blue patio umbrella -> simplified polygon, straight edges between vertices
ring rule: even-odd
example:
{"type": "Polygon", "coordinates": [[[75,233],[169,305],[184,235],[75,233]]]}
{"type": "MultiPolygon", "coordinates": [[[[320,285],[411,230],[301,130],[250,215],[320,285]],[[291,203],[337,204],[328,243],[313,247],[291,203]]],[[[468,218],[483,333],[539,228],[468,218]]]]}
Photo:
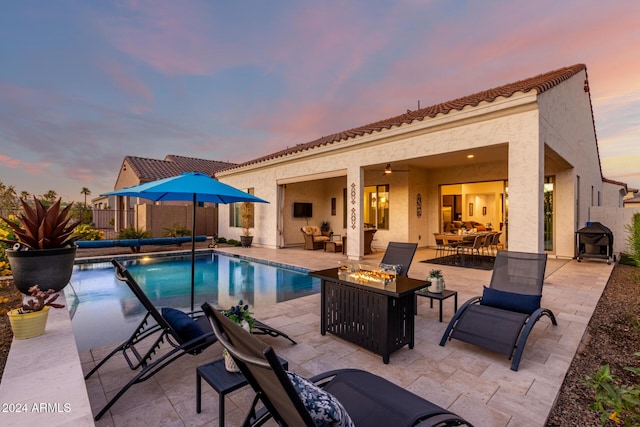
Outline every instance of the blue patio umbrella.
{"type": "Polygon", "coordinates": [[[196,207],[198,202],[209,202],[221,204],[226,204],[240,202],[269,203],[269,202],[214,179],[206,174],[198,172],[188,172],[180,175],[125,188],[102,194],[100,196],[108,196],[113,195],[145,198],[154,201],[186,201],[191,200],[193,204],[193,219],[191,265],[191,312],[194,308],[195,276],[195,237],[196,207]]]}

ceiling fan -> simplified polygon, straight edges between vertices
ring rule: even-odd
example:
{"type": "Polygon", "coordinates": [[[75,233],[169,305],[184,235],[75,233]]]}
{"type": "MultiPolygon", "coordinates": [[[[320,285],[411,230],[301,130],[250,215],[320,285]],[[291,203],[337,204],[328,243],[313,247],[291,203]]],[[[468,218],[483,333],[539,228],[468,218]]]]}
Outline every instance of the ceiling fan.
{"type": "Polygon", "coordinates": [[[391,164],[389,163],[387,163],[385,169],[383,170],[374,170],[377,171],[382,171],[384,175],[386,175],[397,172],[409,172],[409,170],[404,170],[392,169],[391,164]]]}

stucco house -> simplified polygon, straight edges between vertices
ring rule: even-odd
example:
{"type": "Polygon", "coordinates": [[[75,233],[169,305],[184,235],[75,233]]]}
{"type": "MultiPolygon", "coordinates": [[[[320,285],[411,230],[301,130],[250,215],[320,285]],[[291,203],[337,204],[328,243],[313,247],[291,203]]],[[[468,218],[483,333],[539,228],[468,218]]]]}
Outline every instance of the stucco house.
{"type": "MultiPolygon", "coordinates": [[[[130,226],[140,229],[151,231],[154,237],[161,237],[167,228],[175,224],[179,224],[190,230],[193,225],[191,201],[179,202],[153,202],[147,199],[141,198],[114,196],[109,196],[110,200],[104,205],[109,205],[113,210],[109,212],[114,218],[108,218],[108,222],[113,224],[113,228],[116,233],[121,230],[130,226]]],[[[220,170],[234,166],[234,163],[188,157],[176,155],[167,155],[163,160],[157,159],[132,156],[125,156],[121,166],[114,186],[115,190],[178,175],[184,172],[200,172],[205,173],[213,177],[220,170]]],[[[196,233],[207,235],[217,234],[217,222],[218,214],[216,204],[204,204],[198,207],[196,214],[196,233]]],[[[101,218],[98,212],[94,211],[94,219],[101,218]]]]}
{"type": "MultiPolygon", "coordinates": [[[[359,259],[364,253],[364,229],[372,224],[377,228],[373,248],[385,248],[389,241],[417,242],[421,247],[434,245],[434,233],[441,232],[451,220],[473,221],[503,231],[502,244],[510,250],[547,253],[560,257],[574,257],[574,233],[588,221],[590,207],[620,201],[625,185],[605,184],[600,162],[586,65],[577,64],[347,130],[304,143],[219,171],[216,175],[221,182],[249,191],[271,203],[255,205],[253,233],[255,246],[278,248],[303,244],[302,226],[329,222],[333,232],[346,236],[348,258],[359,259]]],[[[219,235],[235,239],[241,234],[234,205],[219,206],[219,235]]]]}

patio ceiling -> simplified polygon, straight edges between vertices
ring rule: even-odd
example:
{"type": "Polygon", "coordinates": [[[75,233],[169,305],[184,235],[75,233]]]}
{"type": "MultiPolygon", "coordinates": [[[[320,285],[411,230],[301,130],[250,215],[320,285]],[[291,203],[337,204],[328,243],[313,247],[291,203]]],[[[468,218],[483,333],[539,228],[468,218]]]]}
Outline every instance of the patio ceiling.
{"type": "Polygon", "coordinates": [[[508,161],[508,144],[505,143],[496,145],[445,153],[424,157],[419,157],[403,160],[386,160],[381,163],[364,167],[365,171],[383,170],[387,163],[391,163],[393,169],[403,169],[422,168],[426,169],[443,168],[466,166],[473,164],[504,162],[508,161]],[[469,159],[468,155],[474,155],[469,159]]]}

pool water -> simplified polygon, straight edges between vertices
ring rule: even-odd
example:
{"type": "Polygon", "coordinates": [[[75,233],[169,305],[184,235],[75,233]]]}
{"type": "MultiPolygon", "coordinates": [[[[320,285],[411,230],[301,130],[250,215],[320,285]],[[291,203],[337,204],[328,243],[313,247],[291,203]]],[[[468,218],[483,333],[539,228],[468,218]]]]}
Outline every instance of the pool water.
{"type": "MultiPolygon", "coordinates": [[[[195,263],[195,306],[197,310],[205,300],[216,307],[227,308],[237,304],[240,299],[251,308],[266,306],[280,302],[317,293],[321,290],[319,279],[309,277],[306,272],[215,254],[197,255],[195,263]]],[[[64,289],[69,306],[75,339],[80,351],[121,342],[129,337],[143,317],[146,311],[125,283],[115,279],[113,264],[107,262],[75,265],[70,285],[64,289]]],[[[169,257],[146,258],[121,262],[125,265],[145,293],[156,307],[171,307],[189,311],[191,302],[191,256],[169,257]]]]}

